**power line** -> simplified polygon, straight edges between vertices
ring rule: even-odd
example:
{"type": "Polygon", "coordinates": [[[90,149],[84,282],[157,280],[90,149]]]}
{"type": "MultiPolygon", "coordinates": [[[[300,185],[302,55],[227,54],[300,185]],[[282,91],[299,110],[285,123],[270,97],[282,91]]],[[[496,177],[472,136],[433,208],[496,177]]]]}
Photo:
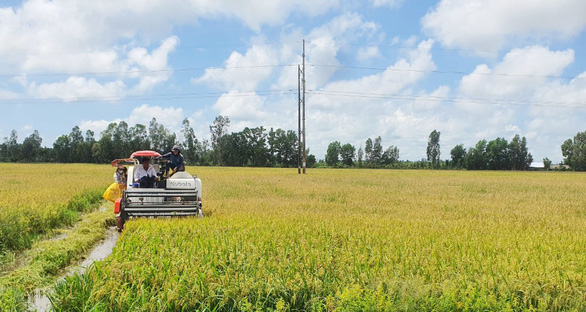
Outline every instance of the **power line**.
{"type": "MultiPolygon", "coordinates": [[[[184,71],[196,71],[219,70],[231,70],[248,69],[269,68],[288,67],[297,66],[294,64],[274,64],[270,65],[260,65],[246,66],[216,67],[203,68],[197,67],[188,67],[172,69],[172,68],[165,69],[151,70],[146,69],[142,70],[126,70],[114,71],[92,72],[64,72],[42,73],[25,73],[27,77],[32,76],[32,77],[39,76],[101,76],[130,74],[151,73],[181,72],[184,71]]],[[[0,77],[9,78],[21,75],[24,73],[20,74],[2,74],[0,77]]]]}
{"type": "MultiPolygon", "coordinates": [[[[511,52],[512,50],[485,49],[474,49],[458,48],[438,47],[434,46],[429,49],[432,50],[454,51],[461,52],[467,52],[479,54],[480,53],[488,53],[492,54],[494,53],[498,54],[507,53],[511,52]]],[[[403,50],[401,49],[409,50],[416,49],[416,46],[408,45],[402,45],[386,44],[382,43],[378,44],[347,43],[346,43],[341,43],[340,46],[370,47],[389,48],[403,50]]],[[[540,55],[551,54],[546,52],[541,52],[529,51],[517,49],[516,52],[521,52],[526,55],[540,55]]],[[[586,53],[577,52],[573,49],[575,55],[586,55],[586,53]]]]}
{"type": "Polygon", "coordinates": [[[113,102],[134,101],[161,100],[188,99],[201,98],[231,97],[245,97],[258,96],[281,95],[294,94],[294,89],[284,89],[282,90],[267,90],[245,91],[230,91],[203,93],[164,94],[144,96],[122,96],[86,97],[53,98],[43,99],[10,99],[6,100],[0,99],[0,104],[41,104],[49,102],[58,102],[75,103],[84,102],[109,101],[113,102]]]}
{"type": "Polygon", "coordinates": [[[313,64],[309,64],[309,66],[330,68],[362,70],[383,71],[405,72],[428,73],[448,74],[463,75],[473,75],[492,76],[513,77],[536,78],[553,78],[574,79],[575,77],[562,76],[550,75],[533,75],[529,74],[507,73],[479,73],[475,72],[453,71],[432,70],[418,69],[385,68],[377,67],[369,67],[349,66],[335,65],[313,64]]]}
{"type": "MultiPolygon", "coordinates": [[[[298,66],[295,64],[270,64],[266,65],[239,66],[223,67],[211,67],[207,68],[195,67],[171,68],[167,69],[151,70],[146,69],[142,70],[127,70],[115,71],[93,72],[65,72],[43,73],[24,73],[29,77],[41,76],[45,77],[58,76],[97,76],[120,75],[160,73],[197,71],[214,71],[237,70],[263,69],[268,68],[291,67],[298,66]]],[[[494,76],[505,77],[536,78],[542,78],[546,79],[553,78],[558,78],[571,80],[576,77],[549,75],[539,75],[512,73],[486,73],[455,71],[433,70],[420,69],[371,67],[350,66],[319,64],[307,64],[308,66],[315,67],[355,70],[387,71],[400,72],[430,73],[443,74],[466,75],[494,76]]],[[[22,74],[2,74],[0,77],[6,78],[10,78],[21,75],[22,74]]]]}
{"type": "Polygon", "coordinates": [[[427,95],[423,96],[395,94],[369,93],[342,91],[312,90],[308,90],[309,94],[328,96],[335,96],[357,98],[386,99],[405,100],[414,101],[419,100],[437,102],[449,102],[470,103],[500,105],[528,106],[530,105],[552,107],[569,108],[586,109],[586,103],[576,102],[541,101],[525,100],[521,101],[517,100],[478,98],[454,97],[446,97],[427,95]]]}

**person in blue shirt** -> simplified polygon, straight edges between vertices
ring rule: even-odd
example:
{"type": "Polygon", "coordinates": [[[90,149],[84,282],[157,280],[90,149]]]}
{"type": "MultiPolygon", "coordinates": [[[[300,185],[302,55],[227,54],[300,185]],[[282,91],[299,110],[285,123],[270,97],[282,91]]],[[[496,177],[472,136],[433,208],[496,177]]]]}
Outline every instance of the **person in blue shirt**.
{"type": "Polygon", "coordinates": [[[161,157],[170,161],[166,164],[166,169],[165,173],[168,173],[170,169],[172,171],[171,175],[175,174],[178,171],[185,171],[185,165],[183,156],[181,155],[179,146],[175,145],[174,147],[173,145],[172,151],[164,155],[161,157]]]}

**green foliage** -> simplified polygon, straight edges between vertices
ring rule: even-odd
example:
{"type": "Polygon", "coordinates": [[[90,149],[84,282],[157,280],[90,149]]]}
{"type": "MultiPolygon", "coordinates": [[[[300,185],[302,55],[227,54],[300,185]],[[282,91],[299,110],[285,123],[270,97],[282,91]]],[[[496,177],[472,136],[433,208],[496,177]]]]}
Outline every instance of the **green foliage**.
{"type": "Polygon", "coordinates": [[[573,140],[569,139],[564,142],[561,147],[563,156],[565,157],[564,162],[565,164],[569,165],[572,170],[579,171],[586,171],[586,131],[577,133],[573,140]]]}
{"type": "Polygon", "coordinates": [[[433,130],[430,134],[428,139],[427,152],[427,160],[432,163],[432,167],[437,169],[439,166],[440,156],[441,154],[439,140],[440,142],[440,135],[441,133],[435,130],[433,130]]]}
{"type": "Polygon", "coordinates": [[[325,161],[328,166],[334,167],[338,165],[340,161],[341,143],[337,141],[331,142],[328,146],[327,152],[325,157],[325,161]]]}
{"type": "Polygon", "coordinates": [[[356,150],[354,146],[349,143],[345,143],[347,144],[342,145],[340,149],[340,156],[342,164],[348,166],[352,166],[354,165],[355,153],[356,150]]]}
{"type": "Polygon", "coordinates": [[[543,160],[544,165],[544,169],[549,171],[551,167],[552,161],[550,160],[546,157],[543,160]]]}
{"type": "Polygon", "coordinates": [[[466,151],[463,144],[458,144],[460,145],[457,145],[452,149],[450,153],[451,157],[451,167],[456,169],[460,169],[464,168],[465,164],[466,155],[466,151]]]}

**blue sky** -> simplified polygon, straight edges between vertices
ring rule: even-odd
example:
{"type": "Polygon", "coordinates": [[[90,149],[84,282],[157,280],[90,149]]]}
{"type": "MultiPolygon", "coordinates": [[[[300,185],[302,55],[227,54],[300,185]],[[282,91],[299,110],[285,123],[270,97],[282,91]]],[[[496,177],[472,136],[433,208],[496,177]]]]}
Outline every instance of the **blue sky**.
{"type": "Polygon", "coordinates": [[[230,131],[259,126],[297,129],[297,66],[301,61],[301,41],[306,40],[307,68],[307,145],[318,158],[323,158],[328,144],[335,140],[361,147],[367,138],[381,135],[383,146],[395,145],[400,148],[401,159],[417,160],[425,157],[427,137],[434,128],[441,132],[442,158],[447,159],[451,148],[462,142],[468,148],[481,139],[511,138],[517,133],[528,138],[529,149],[537,162],[546,156],[558,163],[562,158],[560,147],[563,141],[586,129],[586,18],[586,2],[579,0],[550,1],[464,0],[421,1],[371,0],[230,1],[224,0],[113,1],[30,0],[32,1],[0,1],[0,138],[7,137],[12,129],[17,129],[20,141],[37,129],[43,138],[43,145],[50,146],[58,135],[69,133],[75,125],[100,133],[110,122],[147,123],[153,117],[176,132],[184,118],[190,118],[199,139],[209,138],[209,126],[216,115],[227,115],[232,120],[230,131]]]}

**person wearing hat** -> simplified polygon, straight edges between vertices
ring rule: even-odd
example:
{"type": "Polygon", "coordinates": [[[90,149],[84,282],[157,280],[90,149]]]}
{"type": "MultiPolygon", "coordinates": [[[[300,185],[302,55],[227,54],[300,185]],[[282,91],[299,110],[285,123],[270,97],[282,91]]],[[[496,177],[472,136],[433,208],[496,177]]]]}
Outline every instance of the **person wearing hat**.
{"type": "Polygon", "coordinates": [[[139,184],[146,179],[154,181],[157,175],[155,170],[151,164],[150,163],[150,157],[143,157],[142,160],[142,165],[138,166],[135,167],[134,176],[134,181],[139,184]]]}
{"type": "Polygon", "coordinates": [[[185,165],[183,155],[181,155],[179,146],[175,145],[174,147],[173,145],[172,151],[162,156],[162,158],[169,160],[166,167],[166,171],[164,172],[168,173],[170,169],[172,171],[171,175],[175,174],[178,171],[185,171],[185,165]]]}

